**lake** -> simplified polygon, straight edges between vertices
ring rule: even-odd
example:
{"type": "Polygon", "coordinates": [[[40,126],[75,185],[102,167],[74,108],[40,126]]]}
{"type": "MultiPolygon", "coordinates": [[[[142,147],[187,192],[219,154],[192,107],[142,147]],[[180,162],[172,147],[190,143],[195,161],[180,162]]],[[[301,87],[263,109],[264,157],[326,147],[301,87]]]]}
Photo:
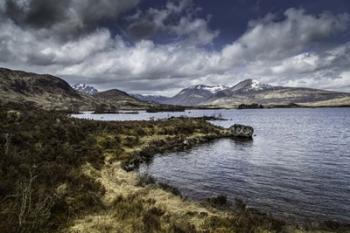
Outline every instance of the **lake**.
{"type": "Polygon", "coordinates": [[[199,200],[221,194],[225,195],[232,201],[237,197],[245,200],[249,207],[253,207],[277,216],[284,216],[298,220],[303,219],[333,220],[350,223],[350,108],[323,108],[313,109],[298,108],[294,109],[258,109],[236,110],[191,110],[184,112],[166,113],[112,114],[98,115],[87,113],[75,116],[77,117],[101,120],[141,120],[158,119],[181,115],[194,116],[209,116],[221,114],[227,121],[214,121],[213,123],[227,128],[236,122],[253,126],[255,130],[254,140],[250,142],[245,142],[228,139],[219,140],[181,152],[163,154],[157,156],[148,164],[143,164],[140,169],[140,173],[151,175],[157,180],[177,187],[183,195],[192,199],[199,200]]]}

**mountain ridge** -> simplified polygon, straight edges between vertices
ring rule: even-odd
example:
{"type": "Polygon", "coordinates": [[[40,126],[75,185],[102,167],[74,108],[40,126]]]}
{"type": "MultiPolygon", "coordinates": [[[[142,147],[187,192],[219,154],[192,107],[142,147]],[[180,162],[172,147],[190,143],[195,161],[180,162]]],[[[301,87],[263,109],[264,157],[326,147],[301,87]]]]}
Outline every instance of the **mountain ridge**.
{"type": "MultiPolygon", "coordinates": [[[[282,105],[291,106],[294,104],[298,104],[306,107],[309,106],[317,107],[330,106],[350,106],[350,93],[324,90],[302,87],[295,87],[273,86],[269,84],[263,83],[253,79],[246,79],[232,86],[228,86],[213,93],[205,89],[215,86],[197,85],[182,89],[179,93],[173,96],[162,99],[162,104],[173,104],[187,106],[215,107],[234,108],[242,104],[260,104],[270,107],[282,105]]],[[[157,97],[153,97],[156,103],[157,97]]]]}

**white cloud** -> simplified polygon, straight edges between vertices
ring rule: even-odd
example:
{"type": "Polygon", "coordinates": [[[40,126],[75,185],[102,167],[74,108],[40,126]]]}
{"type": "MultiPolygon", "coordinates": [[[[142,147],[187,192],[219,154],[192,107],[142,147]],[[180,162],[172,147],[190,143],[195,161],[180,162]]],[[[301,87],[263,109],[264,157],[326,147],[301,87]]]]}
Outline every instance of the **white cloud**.
{"type": "Polygon", "coordinates": [[[223,51],[223,56],[230,58],[233,60],[240,60],[244,59],[249,61],[262,59],[279,60],[302,52],[310,43],[319,41],[325,38],[329,37],[335,33],[343,31],[348,28],[349,19],[349,15],[339,15],[323,14],[316,16],[306,14],[304,10],[291,8],[285,12],[285,20],[281,21],[274,21],[274,17],[270,15],[259,21],[251,22],[247,32],[241,36],[238,40],[225,47],[223,51]]]}
{"type": "MultiPolygon", "coordinates": [[[[119,88],[129,91],[137,91],[141,93],[172,94],[181,88],[195,84],[220,84],[231,85],[246,78],[254,78],[280,85],[294,85],[350,91],[348,69],[350,62],[350,43],[333,46],[319,46],[317,50],[309,51],[313,44],[322,42],[334,34],[341,33],[348,28],[349,17],[345,15],[322,14],[317,16],[307,14],[302,10],[291,9],[285,12],[285,19],[277,21],[270,15],[260,20],[252,22],[246,32],[239,38],[219,51],[208,50],[199,46],[210,42],[216,37],[217,33],[209,31],[206,20],[189,16],[184,16],[174,25],[166,25],[180,36],[187,35],[182,40],[166,44],[158,44],[146,39],[131,44],[127,42],[120,36],[112,36],[111,32],[105,28],[95,29],[77,38],[72,38],[68,40],[60,40],[53,35],[49,36],[40,29],[29,29],[23,28],[9,20],[0,21],[0,65],[11,67],[17,67],[36,72],[52,73],[66,78],[73,82],[85,81],[103,88],[119,88]]],[[[159,25],[164,26],[166,15],[162,10],[158,10],[154,22],[159,25]]],[[[169,3],[165,10],[175,12],[184,10],[184,6],[169,3]]]]}
{"type": "Polygon", "coordinates": [[[300,54],[284,60],[279,64],[271,67],[271,70],[273,74],[282,74],[288,72],[299,72],[297,73],[309,72],[313,71],[319,67],[320,63],[320,59],[318,55],[314,54],[307,53],[303,53],[301,54],[300,54]]]}

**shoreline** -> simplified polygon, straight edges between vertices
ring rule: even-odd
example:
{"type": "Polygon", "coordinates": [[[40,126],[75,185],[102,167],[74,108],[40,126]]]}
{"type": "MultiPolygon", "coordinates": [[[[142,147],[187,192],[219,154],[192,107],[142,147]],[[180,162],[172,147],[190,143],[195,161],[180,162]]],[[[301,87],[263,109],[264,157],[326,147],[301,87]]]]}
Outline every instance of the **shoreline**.
{"type": "Polygon", "coordinates": [[[246,202],[244,198],[239,198],[235,197],[234,200],[229,200],[226,195],[212,195],[205,198],[198,198],[194,197],[186,196],[181,192],[180,187],[171,185],[166,185],[163,187],[164,183],[159,181],[151,175],[145,174],[139,177],[142,179],[150,180],[148,184],[154,184],[158,185],[167,191],[175,195],[179,196],[185,200],[197,203],[204,206],[209,207],[213,207],[218,209],[236,213],[239,211],[239,207],[237,206],[237,202],[239,202],[238,205],[242,205],[246,206],[246,210],[258,215],[268,216],[278,221],[284,222],[285,224],[304,229],[317,229],[321,227],[327,227],[332,225],[338,228],[350,229],[350,224],[346,222],[332,219],[325,219],[321,220],[316,217],[289,216],[283,215],[274,214],[270,211],[265,210],[257,207],[251,207],[248,202],[246,202]],[[220,203],[220,199],[224,199],[225,199],[223,204],[220,203]]]}
{"type": "MultiPolygon", "coordinates": [[[[188,149],[209,141],[231,136],[228,130],[211,124],[201,118],[175,118],[166,120],[148,121],[107,122],[72,118],[64,114],[39,110],[20,110],[0,109],[0,118],[3,122],[2,131],[16,140],[16,144],[7,138],[8,149],[5,155],[6,163],[2,169],[9,167],[16,169],[16,175],[2,177],[2,184],[16,184],[18,180],[27,181],[32,176],[37,177],[33,185],[32,201],[40,203],[43,189],[47,197],[52,196],[53,205],[45,205],[50,213],[50,218],[41,218],[42,222],[30,222],[40,229],[47,226],[49,232],[132,232],[278,232],[283,230],[290,232],[315,232],[319,226],[308,229],[292,225],[273,218],[266,214],[260,214],[248,209],[242,202],[238,212],[226,209],[222,198],[211,198],[208,205],[179,197],[171,187],[145,183],[137,171],[125,171],[125,166],[140,160],[149,159],[161,152],[188,149]],[[22,157],[12,155],[21,151],[22,157]],[[29,175],[27,170],[22,168],[30,167],[29,175]]],[[[18,219],[12,217],[14,203],[18,203],[16,199],[9,198],[6,203],[1,203],[4,210],[1,218],[6,217],[7,221],[0,221],[0,228],[13,227],[18,219]]],[[[343,229],[341,225],[333,229],[321,226],[324,232],[345,232],[349,228],[343,229]]],[[[16,187],[8,186],[9,194],[17,191],[16,187]]],[[[28,214],[27,221],[34,221],[28,214]]]]}
{"type": "MultiPolygon", "coordinates": [[[[200,135],[183,140],[183,138],[179,139],[173,138],[173,140],[168,144],[154,148],[152,147],[144,148],[140,150],[135,150],[135,154],[130,153],[130,158],[120,163],[115,164],[116,167],[120,167],[132,176],[136,175],[138,181],[136,186],[140,185],[145,188],[160,189],[173,195],[180,197],[181,201],[191,203],[209,209],[213,208],[217,211],[227,214],[237,215],[237,207],[234,207],[233,203],[229,203],[225,201],[225,205],[211,205],[210,201],[218,197],[210,197],[206,200],[199,201],[194,199],[184,199],[177,187],[170,186],[156,181],[146,182],[142,181],[144,178],[139,174],[137,169],[139,164],[143,162],[147,162],[157,155],[170,152],[186,150],[215,140],[219,140],[222,138],[229,138],[230,134],[227,129],[223,129],[219,134],[200,135]]],[[[336,226],[337,230],[343,227],[349,227],[348,225],[334,221],[318,221],[306,222],[309,220],[305,220],[302,222],[292,221],[281,216],[273,216],[267,213],[262,212],[254,208],[245,208],[244,211],[249,212],[249,215],[255,215],[259,218],[262,217],[267,219],[272,222],[276,221],[279,224],[286,224],[286,226],[304,229],[321,227],[322,228],[330,226],[336,226]]],[[[190,120],[209,120],[204,117],[192,118],[174,118],[176,117],[165,120],[160,120],[153,122],[156,123],[162,121],[177,120],[181,119],[190,120]]],[[[146,179],[153,179],[151,176],[146,179]]],[[[245,205],[243,201],[241,204],[245,205]]]]}
{"type": "MultiPolygon", "coordinates": [[[[279,215],[269,211],[255,207],[250,207],[248,202],[243,199],[239,197],[234,197],[229,200],[228,196],[222,195],[212,195],[205,198],[199,198],[186,196],[181,192],[181,188],[177,186],[166,185],[165,190],[166,190],[185,199],[185,200],[197,203],[201,205],[212,207],[231,212],[236,213],[237,211],[237,205],[236,201],[238,201],[240,206],[242,203],[246,208],[247,211],[251,211],[253,215],[255,214],[264,216],[268,216],[274,220],[283,222],[288,225],[303,229],[315,229],[322,228],[322,229],[330,227],[331,228],[336,228],[342,232],[341,229],[350,230],[350,223],[344,221],[327,218],[320,219],[316,216],[310,217],[295,216],[279,215]],[[225,198],[224,204],[220,204],[214,203],[214,205],[210,206],[211,201],[221,197],[225,198]]],[[[190,150],[203,144],[209,143],[226,138],[226,136],[218,138],[215,138],[205,142],[197,144],[194,144],[190,147],[178,150],[167,150],[154,154],[150,160],[151,161],[143,161],[146,163],[151,162],[152,159],[158,156],[166,156],[167,153],[177,152],[181,152],[185,150],[190,150]]],[[[131,171],[133,172],[137,172],[141,180],[142,179],[146,179],[146,184],[159,184],[163,185],[163,183],[159,181],[151,175],[146,173],[141,175],[138,170],[138,168],[136,168],[131,171]]],[[[250,140],[248,139],[232,138],[228,137],[231,140],[250,140]]]]}

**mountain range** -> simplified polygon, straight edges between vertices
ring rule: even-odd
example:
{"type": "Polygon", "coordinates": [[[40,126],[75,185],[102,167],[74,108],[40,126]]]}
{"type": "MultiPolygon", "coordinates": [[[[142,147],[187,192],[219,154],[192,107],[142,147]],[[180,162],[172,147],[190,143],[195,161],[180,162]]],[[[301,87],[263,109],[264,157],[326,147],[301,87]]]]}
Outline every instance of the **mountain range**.
{"type": "Polygon", "coordinates": [[[298,105],[307,107],[338,106],[350,106],[350,93],[338,92],[315,89],[307,88],[292,87],[274,86],[251,79],[247,79],[233,86],[229,87],[220,85],[214,86],[198,85],[183,89],[179,93],[172,97],[154,96],[148,96],[142,100],[152,99],[152,103],[173,104],[187,106],[216,107],[233,108],[240,106],[242,104],[248,105],[257,104],[269,107],[282,106],[293,106],[298,105]]]}
{"type": "Polygon", "coordinates": [[[171,97],[161,96],[139,95],[132,95],[117,89],[113,89],[100,92],[95,88],[86,84],[78,84],[71,86],[61,78],[46,74],[38,74],[21,71],[0,68],[0,104],[13,103],[18,103],[28,105],[34,105],[45,109],[64,110],[94,110],[98,107],[99,109],[107,112],[122,109],[136,110],[143,109],[165,109],[170,107],[167,105],[177,105],[193,107],[220,108],[236,108],[242,105],[262,105],[266,107],[287,106],[295,106],[297,105],[309,107],[340,106],[350,106],[350,93],[336,92],[316,89],[291,87],[274,86],[266,84],[250,79],[245,80],[235,85],[231,86],[215,85],[217,86],[201,85],[192,86],[182,90],[177,94],[171,97]]]}

